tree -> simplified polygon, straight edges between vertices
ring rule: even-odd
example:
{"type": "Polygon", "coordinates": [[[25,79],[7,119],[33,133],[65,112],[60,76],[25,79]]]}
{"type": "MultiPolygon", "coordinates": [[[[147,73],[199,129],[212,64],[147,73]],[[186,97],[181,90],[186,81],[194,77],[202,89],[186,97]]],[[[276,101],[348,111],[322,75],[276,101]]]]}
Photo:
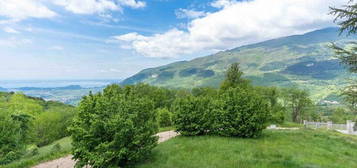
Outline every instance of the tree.
{"type": "Polygon", "coordinates": [[[341,108],[337,108],[336,110],[335,108],[332,114],[329,118],[333,123],[346,123],[346,121],[348,118],[348,114],[345,109],[341,108]]]}
{"type": "Polygon", "coordinates": [[[246,88],[249,86],[249,82],[247,79],[243,79],[242,77],[243,73],[240,69],[239,63],[233,63],[228,69],[226,73],[226,77],[224,81],[222,82],[221,87],[222,90],[226,90],[229,88],[238,88],[236,87],[246,88]]]}
{"type": "MultiPolygon", "coordinates": [[[[340,29],[341,35],[343,32],[347,32],[347,35],[353,35],[357,33],[357,5],[354,0],[350,0],[347,5],[342,8],[331,7],[331,14],[335,16],[335,22],[340,25],[340,29]]],[[[345,65],[351,73],[357,73],[357,42],[350,42],[346,47],[342,47],[332,43],[332,47],[334,50],[337,58],[339,58],[341,63],[345,65]]],[[[346,102],[348,102],[350,106],[349,106],[352,112],[357,113],[357,109],[356,105],[357,99],[357,88],[356,81],[353,81],[351,84],[343,89],[342,94],[346,102]]]]}
{"type": "Polygon", "coordinates": [[[351,84],[350,85],[345,87],[342,91],[341,95],[349,108],[352,114],[357,114],[357,83],[356,85],[355,82],[351,84]]]}
{"type": "Polygon", "coordinates": [[[165,127],[172,126],[172,115],[170,111],[166,108],[160,108],[158,109],[157,109],[159,124],[160,127],[165,127]]]}
{"type": "Polygon", "coordinates": [[[274,87],[256,87],[255,90],[268,102],[269,106],[270,114],[269,119],[271,123],[275,123],[275,124],[279,123],[283,123],[285,119],[286,108],[279,102],[279,99],[281,99],[281,95],[280,90],[274,87]]]}
{"type": "Polygon", "coordinates": [[[152,149],[156,146],[158,137],[154,136],[158,131],[157,119],[153,101],[146,97],[139,97],[133,89],[132,92],[124,92],[120,86],[116,85],[112,85],[104,89],[103,93],[91,94],[83,98],[80,103],[78,115],[76,115],[70,130],[72,134],[73,143],[73,155],[74,159],[78,160],[76,167],[82,167],[88,164],[93,168],[114,167],[122,167],[130,165],[145,158],[150,154],[152,149]]]}
{"type": "Polygon", "coordinates": [[[287,103],[291,110],[292,121],[300,123],[304,118],[307,113],[309,112],[309,108],[312,106],[312,102],[307,92],[303,90],[295,89],[286,89],[285,92],[285,99],[287,102],[287,103]]]}

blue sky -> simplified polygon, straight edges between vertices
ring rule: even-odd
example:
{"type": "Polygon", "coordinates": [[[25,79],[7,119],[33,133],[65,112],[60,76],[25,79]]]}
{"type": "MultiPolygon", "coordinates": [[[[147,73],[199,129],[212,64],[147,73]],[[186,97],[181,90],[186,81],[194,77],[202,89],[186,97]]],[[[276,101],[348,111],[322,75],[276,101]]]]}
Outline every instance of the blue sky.
{"type": "Polygon", "coordinates": [[[187,60],[243,45],[288,35],[299,34],[326,27],[333,26],[332,17],[327,15],[329,6],[340,6],[348,0],[251,0],[246,1],[228,0],[71,0],[0,0],[0,80],[11,79],[122,79],[134,74],[143,69],[182,60],[187,60]]]}

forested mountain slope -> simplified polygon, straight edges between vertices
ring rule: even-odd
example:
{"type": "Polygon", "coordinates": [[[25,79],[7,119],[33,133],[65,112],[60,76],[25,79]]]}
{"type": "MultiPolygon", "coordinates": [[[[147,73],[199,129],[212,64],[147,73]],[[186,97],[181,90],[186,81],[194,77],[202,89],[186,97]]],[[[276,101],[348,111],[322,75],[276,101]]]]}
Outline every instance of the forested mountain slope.
{"type": "Polygon", "coordinates": [[[243,71],[245,72],[245,77],[251,79],[255,85],[288,87],[297,86],[304,89],[308,89],[315,100],[324,100],[335,101],[338,89],[345,84],[348,73],[335,57],[333,51],[328,46],[332,42],[342,44],[357,38],[351,36],[339,35],[338,28],[327,28],[300,35],[296,35],[270,40],[255,44],[243,46],[204,57],[197,58],[190,61],[185,61],[177,62],[167,65],[154,68],[146,69],[123,81],[122,84],[147,83],[154,85],[168,87],[174,87],[191,88],[199,86],[210,86],[217,87],[224,77],[224,72],[231,63],[239,62],[243,71]]]}

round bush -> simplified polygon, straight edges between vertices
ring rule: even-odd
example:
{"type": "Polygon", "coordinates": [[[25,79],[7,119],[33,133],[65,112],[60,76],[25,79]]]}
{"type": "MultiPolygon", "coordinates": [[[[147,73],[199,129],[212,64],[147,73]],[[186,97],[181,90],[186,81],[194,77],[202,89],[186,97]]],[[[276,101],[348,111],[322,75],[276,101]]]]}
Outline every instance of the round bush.
{"type": "Polygon", "coordinates": [[[199,96],[201,97],[188,96],[188,97],[179,99],[175,102],[174,107],[174,123],[177,131],[181,133],[181,135],[187,136],[202,135],[211,132],[211,128],[214,123],[215,118],[212,114],[214,113],[217,108],[215,105],[214,100],[209,97],[199,96]]]}
{"type": "Polygon", "coordinates": [[[268,104],[258,95],[255,92],[244,89],[238,88],[231,88],[222,93],[221,98],[223,102],[223,106],[221,112],[217,121],[218,134],[225,136],[250,137],[256,137],[260,135],[262,131],[266,126],[266,124],[269,114],[268,104]]]}
{"type": "Polygon", "coordinates": [[[156,118],[153,102],[147,98],[143,98],[131,93],[123,93],[121,88],[115,84],[106,88],[103,94],[90,95],[83,98],[79,106],[79,113],[75,118],[70,129],[73,141],[73,153],[74,159],[78,160],[76,167],[82,167],[88,164],[93,168],[114,167],[125,167],[145,158],[150,154],[152,149],[156,146],[158,138],[154,134],[158,132],[158,128],[156,118]]]}

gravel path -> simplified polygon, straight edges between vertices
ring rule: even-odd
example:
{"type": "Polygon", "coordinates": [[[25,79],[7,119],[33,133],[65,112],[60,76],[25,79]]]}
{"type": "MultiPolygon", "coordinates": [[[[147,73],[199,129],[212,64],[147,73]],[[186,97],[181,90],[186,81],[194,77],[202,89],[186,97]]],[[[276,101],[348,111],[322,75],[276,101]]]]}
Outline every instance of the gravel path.
{"type": "MultiPolygon", "coordinates": [[[[76,161],[72,160],[72,155],[71,155],[64,157],[54,160],[43,163],[33,167],[31,168],[73,168],[75,164],[75,162],[76,161]]],[[[162,132],[157,134],[158,137],[159,135],[159,143],[166,141],[178,135],[176,132],[172,131],[165,131],[167,132],[162,132]]]]}

